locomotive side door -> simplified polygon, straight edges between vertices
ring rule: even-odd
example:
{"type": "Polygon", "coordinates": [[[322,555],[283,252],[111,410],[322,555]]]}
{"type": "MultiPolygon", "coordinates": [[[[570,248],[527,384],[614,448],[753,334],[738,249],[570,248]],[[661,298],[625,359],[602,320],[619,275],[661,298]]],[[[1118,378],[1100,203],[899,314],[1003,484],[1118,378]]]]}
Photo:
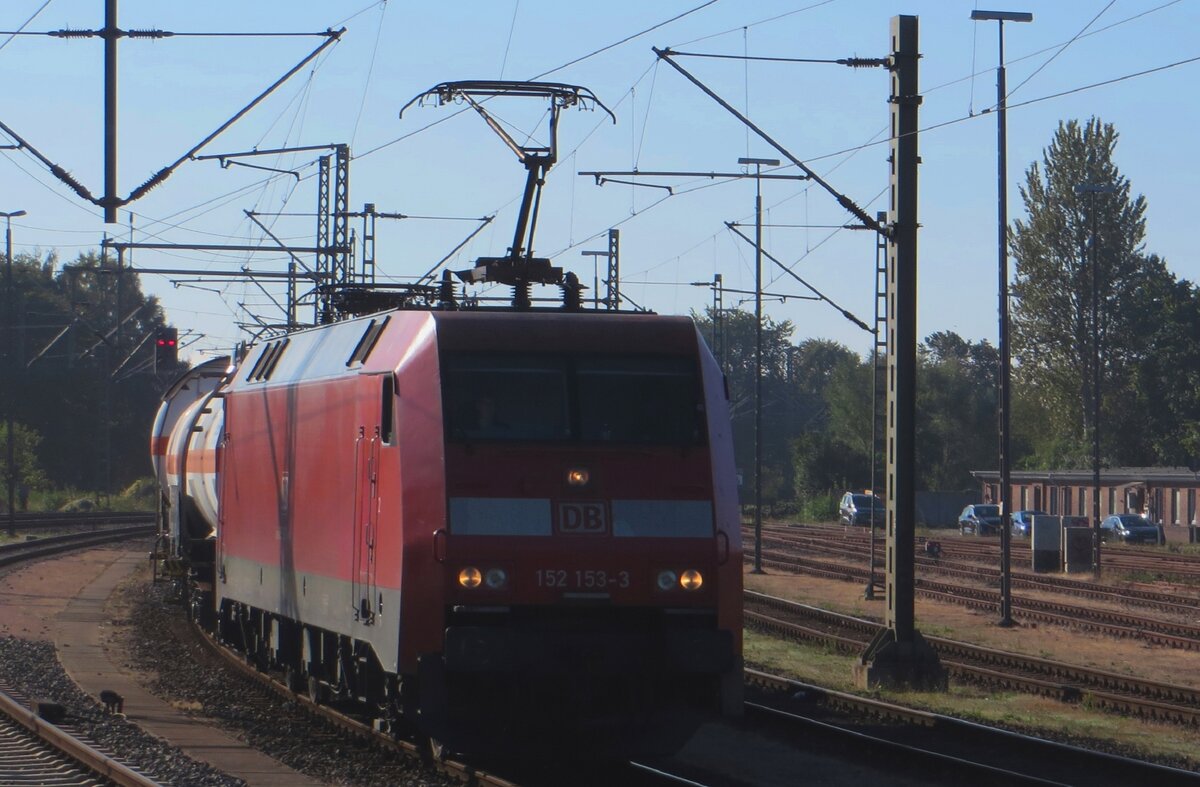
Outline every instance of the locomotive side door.
{"type": "Polygon", "coordinates": [[[382,412],[392,389],[391,374],[365,376],[358,390],[358,423],[355,450],[355,485],[351,579],[352,599],[355,619],[366,625],[373,624],[375,617],[375,600],[378,594],[377,584],[376,541],[379,522],[379,484],[378,471],[382,438],[381,431],[382,412]]]}

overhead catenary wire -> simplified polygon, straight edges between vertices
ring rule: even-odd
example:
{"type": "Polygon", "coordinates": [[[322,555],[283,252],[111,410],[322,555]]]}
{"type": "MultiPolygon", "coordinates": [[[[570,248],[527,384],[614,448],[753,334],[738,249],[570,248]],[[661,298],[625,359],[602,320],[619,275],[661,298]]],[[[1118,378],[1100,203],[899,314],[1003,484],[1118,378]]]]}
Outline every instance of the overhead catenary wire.
{"type": "Polygon", "coordinates": [[[32,23],[50,4],[53,0],[45,0],[41,6],[20,25],[16,33],[10,34],[8,38],[0,43],[0,50],[3,50],[17,35],[22,33],[28,25],[32,23]]]}
{"type": "Polygon", "coordinates": [[[1116,0],[1109,0],[1109,2],[1070,39],[1060,47],[1056,51],[1015,87],[1008,91],[1006,97],[1011,96],[1026,84],[1052,62],[1078,39],[1102,16],[1113,6],[1116,0]]]}
{"type": "Polygon", "coordinates": [[[358,130],[365,108],[381,40],[387,8],[386,1],[381,4],[379,19],[376,25],[376,34],[363,87],[358,109],[350,136],[350,142],[351,148],[356,143],[358,130]]]}
{"type": "Polygon", "coordinates": [[[732,33],[778,20],[832,3],[835,0],[823,0],[797,9],[745,24],[716,33],[711,34],[684,42],[676,46],[685,46],[732,33]]]}

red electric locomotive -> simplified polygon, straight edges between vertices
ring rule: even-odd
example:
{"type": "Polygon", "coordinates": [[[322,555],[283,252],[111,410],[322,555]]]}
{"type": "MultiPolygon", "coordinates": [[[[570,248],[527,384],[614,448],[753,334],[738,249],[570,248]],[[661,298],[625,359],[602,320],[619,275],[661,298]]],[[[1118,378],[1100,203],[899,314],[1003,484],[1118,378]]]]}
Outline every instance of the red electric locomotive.
{"type": "Polygon", "coordinates": [[[664,752],[680,746],[705,716],[741,713],[741,544],[727,398],[723,375],[689,319],[641,314],[399,310],[302,331],[254,346],[218,392],[225,419],[217,457],[218,502],[212,599],[219,636],[246,649],[264,668],[281,668],[314,698],[358,700],[389,724],[411,721],[424,733],[460,751],[531,748],[593,754],[664,752]]]}

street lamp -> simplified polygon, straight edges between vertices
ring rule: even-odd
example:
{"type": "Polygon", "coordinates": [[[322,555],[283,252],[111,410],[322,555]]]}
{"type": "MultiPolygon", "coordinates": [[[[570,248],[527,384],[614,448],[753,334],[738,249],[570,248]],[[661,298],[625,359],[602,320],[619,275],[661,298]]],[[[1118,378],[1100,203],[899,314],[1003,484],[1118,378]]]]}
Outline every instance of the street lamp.
{"type": "Polygon", "coordinates": [[[1075,195],[1090,194],[1090,241],[1088,255],[1091,272],[1091,303],[1092,355],[1092,389],[1093,497],[1092,501],[1093,519],[1093,571],[1097,580],[1101,575],[1100,487],[1100,441],[1101,385],[1100,362],[1101,358],[1099,324],[1099,263],[1095,203],[1095,195],[1113,193],[1117,188],[1111,184],[1081,184],[1074,187],[1075,195]]]}
{"type": "Polygon", "coordinates": [[[755,166],[756,197],[755,206],[756,225],[755,246],[755,335],[756,341],[755,364],[755,391],[754,400],[755,422],[755,510],[754,516],[755,556],[753,573],[762,575],[761,537],[762,515],[761,511],[762,471],[762,212],[761,185],[761,166],[778,166],[782,163],[777,159],[751,158],[738,158],[738,164],[755,166]]]}
{"type": "Polygon", "coordinates": [[[999,33],[999,62],[997,71],[998,213],[999,353],[1000,357],[999,402],[999,469],[1001,516],[1001,597],[999,626],[1012,626],[1010,559],[1011,547],[1010,400],[1011,353],[1009,343],[1009,303],[1007,231],[1006,124],[1006,84],[1004,58],[1004,22],[1032,22],[1033,14],[1025,12],[990,11],[974,10],[969,18],[976,21],[997,21],[999,33]]]}
{"type": "Polygon", "coordinates": [[[6,351],[7,403],[6,407],[7,455],[8,476],[7,481],[8,533],[11,537],[16,535],[15,512],[15,484],[16,480],[14,428],[15,388],[16,369],[15,354],[15,291],[12,272],[12,250],[11,219],[26,215],[26,211],[20,210],[12,212],[0,212],[6,223],[5,239],[6,243],[6,351]]]}

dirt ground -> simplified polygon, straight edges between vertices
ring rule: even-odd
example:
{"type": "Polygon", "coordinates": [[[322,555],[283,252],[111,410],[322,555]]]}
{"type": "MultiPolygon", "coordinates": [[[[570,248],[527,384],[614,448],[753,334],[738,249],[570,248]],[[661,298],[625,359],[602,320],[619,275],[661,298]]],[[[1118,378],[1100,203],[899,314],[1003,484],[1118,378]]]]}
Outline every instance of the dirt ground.
{"type": "MultiPolygon", "coordinates": [[[[1092,709],[1087,703],[1064,703],[1053,699],[952,683],[946,693],[878,691],[874,693],[890,701],[1011,729],[1025,733],[1190,770],[1200,768],[1200,731],[1092,709]]],[[[1019,622],[1009,629],[996,626],[997,614],[918,598],[915,602],[916,627],[926,636],[937,636],[1173,684],[1200,686],[1196,670],[1199,657],[1195,652],[1163,647],[1055,626],[1019,622]]],[[[851,669],[856,657],[816,647],[786,643],[748,629],[746,639],[747,660],[807,682],[839,690],[857,692],[851,669]]],[[[750,589],[850,615],[881,621],[885,610],[882,592],[872,602],[863,599],[863,584],[785,574],[776,571],[764,576],[745,574],[745,586],[750,589]]]]}
{"type": "MultiPolygon", "coordinates": [[[[927,600],[918,597],[915,601],[916,626],[923,634],[965,641],[990,647],[1168,683],[1200,687],[1200,673],[1195,669],[1200,659],[1196,652],[1150,645],[1138,640],[1128,640],[1076,631],[1062,627],[1017,621],[1012,628],[996,626],[998,615],[969,609],[964,606],[927,600]]],[[[746,573],[745,586],[749,589],[860,617],[882,620],[885,610],[882,591],[871,601],[864,600],[862,584],[777,573],[760,576],[746,573]]],[[[1021,598],[1021,591],[1014,591],[1014,598],[1021,598]]],[[[1085,599],[1072,602],[1083,604],[1085,599]]],[[[1148,617],[1157,613],[1145,612],[1148,617]]]]}
{"type": "MultiPolygon", "coordinates": [[[[8,635],[24,639],[49,641],[53,639],[54,620],[70,599],[100,575],[123,551],[132,547],[115,546],[87,550],[54,557],[12,570],[0,572],[0,636],[8,635]]],[[[145,545],[137,544],[136,550],[145,553],[145,545]]]]}

